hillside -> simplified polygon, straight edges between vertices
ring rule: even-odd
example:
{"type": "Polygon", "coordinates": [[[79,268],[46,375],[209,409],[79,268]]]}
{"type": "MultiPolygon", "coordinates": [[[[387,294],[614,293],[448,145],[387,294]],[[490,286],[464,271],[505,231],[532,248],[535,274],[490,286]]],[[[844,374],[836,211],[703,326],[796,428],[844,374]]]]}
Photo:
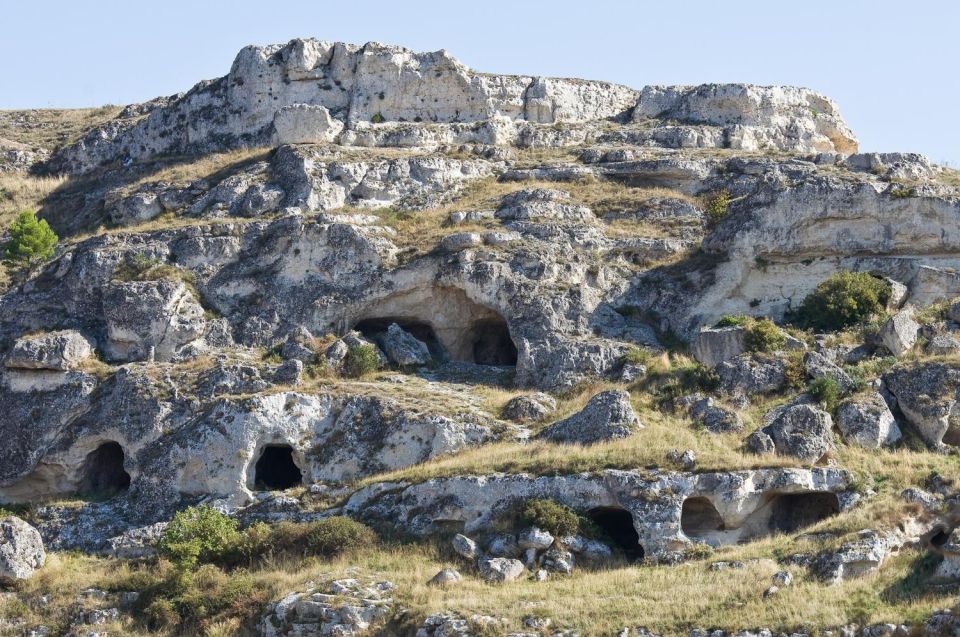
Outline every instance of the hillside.
{"type": "Polygon", "coordinates": [[[0,111],[0,220],[8,253],[0,298],[0,436],[0,635],[414,635],[425,637],[532,635],[842,635],[871,637],[960,635],[960,174],[912,153],[863,153],[834,101],[808,88],[735,84],[630,87],[589,80],[484,74],[468,68],[448,53],[298,39],[283,45],[246,47],[226,75],[143,104],[82,110],[0,111]],[[23,209],[32,209],[59,237],[49,255],[23,237],[23,209]]]}

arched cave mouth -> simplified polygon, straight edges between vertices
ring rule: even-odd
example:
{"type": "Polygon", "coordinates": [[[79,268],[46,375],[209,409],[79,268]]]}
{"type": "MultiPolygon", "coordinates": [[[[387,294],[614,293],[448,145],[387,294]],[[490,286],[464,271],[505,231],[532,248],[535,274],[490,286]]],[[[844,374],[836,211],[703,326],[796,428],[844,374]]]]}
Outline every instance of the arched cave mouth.
{"type": "Polygon", "coordinates": [[[284,490],[302,485],[303,479],[303,473],[293,460],[293,448],[288,445],[267,445],[263,450],[255,465],[254,472],[254,485],[257,490],[284,490]]]}
{"type": "Polygon", "coordinates": [[[836,494],[827,492],[806,492],[808,493],[774,494],[769,501],[769,516],[767,528],[771,533],[792,533],[801,529],[815,524],[840,512],[840,504],[836,494]]]}
{"type": "Polygon", "coordinates": [[[504,319],[498,317],[477,320],[471,328],[472,334],[471,338],[472,344],[473,362],[479,365],[506,366],[516,366],[518,357],[518,351],[511,338],[508,325],[504,319]]]}
{"type": "Polygon", "coordinates": [[[512,367],[517,365],[518,351],[511,335],[508,323],[497,311],[475,302],[461,289],[447,286],[426,286],[416,288],[382,299],[367,307],[352,326],[367,338],[379,343],[391,323],[395,323],[425,344],[436,362],[443,363],[450,361],[488,366],[512,367]]]}
{"type": "Polygon", "coordinates": [[[711,534],[725,530],[725,525],[723,520],[716,508],[708,498],[698,496],[685,499],[682,505],[681,514],[681,529],[686,536],[693,538],[703,538],[711,534]]]}
{"type": "Polygon", "coordinates": [[[603,531],[606,535],[627,558],[632,561],[644,558],[644,550],[639,541],[639,536],[633,524],[633,518],[629,511],[616,507],[597,507],[587,512],[587,517],[603,531]]]}
{"type": "Polygon", "coordinates": [[[437,336],[436,332],[428,322],[413,319],[398,317],[388,317],[364,319],[355,324],[354,329],[358,331],[367,339],[380,344],[390,325],[394,323],[426,345],[433,359],[439,362],[449,360],[449,355],[437,336]]]}
{"type": "Polygon", "coordinates": [[[128,489],[131,479],[124,467],[125,454],[120,444],[112,440],[101,444],[87,455],[82,465],[81,476],[78,489],[80,493],[99,498],[111,497],[128,489]]]}

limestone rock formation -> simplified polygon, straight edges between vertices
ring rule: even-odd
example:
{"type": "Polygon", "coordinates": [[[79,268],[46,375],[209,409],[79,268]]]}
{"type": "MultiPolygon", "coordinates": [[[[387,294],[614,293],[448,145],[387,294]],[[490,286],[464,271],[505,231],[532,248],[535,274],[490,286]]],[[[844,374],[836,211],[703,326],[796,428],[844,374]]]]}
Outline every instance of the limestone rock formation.
{"type": "Polygon", "coordinates": [[[643,428],[632,407],[629,394],[623,390],[602,392],[594,396],[581,411],[563,420],[553,424],[542,432],[541,437],[556,442],[568,443],[591,444],[607,440],[626,437],[643,428]]]}
{"type": "Polygon", "coordinates": [[[758,439],[750,443],[756,450],[771,448],[777,453],[794,457],[805,463],[817,463],[832,447],[832,433],[833,423],[830,414],[814,406],[802,403],[775,409],[764,418],[769,423],[753,435],[758,439]],[[770,443],[760,442],[763,436],[769,437],[770,443]]]}
{"type": "Polygon", "coordinates": [[[30,578],[36,570],[42,567],[46,557],[42,540],[38,531],[26,522],[14,516],[10,516],[0,519],[0,584],[11,584],[30,578]]]}
{"type": "Polygon", "coordinates": [[[837,425],[847,443],[873,449],[896,443],[902,436],[900,429],[882,396],[875,392],[859,399],[851,399],[840,404],[837,409],[837,425]]]}

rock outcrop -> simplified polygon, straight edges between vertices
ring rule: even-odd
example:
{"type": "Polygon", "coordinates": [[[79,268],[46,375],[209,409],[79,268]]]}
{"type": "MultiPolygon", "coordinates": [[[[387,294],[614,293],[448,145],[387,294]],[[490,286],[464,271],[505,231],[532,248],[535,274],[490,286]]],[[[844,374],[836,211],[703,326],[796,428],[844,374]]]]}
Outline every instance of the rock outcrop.
{"type": "Polygon", "coordinates": [[[11,516],[0,519],[0,584],[14,584],[21,580],[29,579],[37,570],[43,566],[46,557],[42,540],[38,531],[20,518],[11,516]]]}

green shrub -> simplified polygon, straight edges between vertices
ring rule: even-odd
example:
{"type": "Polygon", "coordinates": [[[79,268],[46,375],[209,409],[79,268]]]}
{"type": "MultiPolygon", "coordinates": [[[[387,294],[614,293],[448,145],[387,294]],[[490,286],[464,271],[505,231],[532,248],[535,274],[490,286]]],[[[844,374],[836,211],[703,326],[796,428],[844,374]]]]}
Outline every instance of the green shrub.
{"type": "Polygon", "coordinates": [[[371,122],[375,124],[379,124],[385,122],[386,120],[382,113],[378,112],[371,117],[371,122]]]}
{"type": "Polygon", "coordinates": [[[179,625],[181,618],[173,602],[165,598],[155,598],[143,609],[142,613],[149,628],[155,630],[167,630],[175,627],[179,625]]]}
{"type": "Polygon", "coordinates": [[[159,551],[181,569],[193,568],[198,562],[211,562],[220,559],[225,551],[231,550],[240,537],[237,521],[206,505],[191,507],[177,513],[165,530],[158,544],[159,551]]]}
{"type": "Polygon", "coordinates": [[[580,527],[580,518],[572,509],[549,499],[536,498],[525,501],[522,513],[522,517],[526,523],[540,528],[549,532],[555,536],[561,537],[576,534],[580,527]]]}
{"type": "Polygon", "coordinates": [[[835,409],[840,396],[840,387],[835,379],[828,377],[821,377],[812,381],[808,387],[808,393],[827,411],[833,412],[835,409]]]}
{"type": "Polygon", "coordinates": [[[622,364],[648,365],[653,356],[653,354],[650,350],[634,346],[630,346],[621,357],[622,364]]]}
{"type": "Polygon", "coordinates": [[[746,326],[752,321],[751,317],[744,315],[728,315],[723,317],[717,322],[715,327],[719,328],[728,327],[746,326]]]}
{"type": "Polygon", "coordinates": [[[731,193],[727,190],[723,189],[710,194],[704,199],[704,207],[707,217],[709,225],[715,225],[727,216],[732,199],[731,193]]]}
{"type": "Polygon", "coordinates": [[[782,330],[768,318],[762,318],[750,322],[746,329],[745,338],[745,344],[748,350],[754,352],[769,352],[783,349],[786,344],[786,336],[782,330]]]}
{"type": "Polygon", "coordinates": [[[54,253],[58,238],[45,220],[38,220],[32,210],[24,210],[16,218],[9,228],[10,238],[5,249],[6,257],[15,263],[26,265],[50,258],[54,253]]]}
{"type": "Polygon", "coordinates": [[[375,545],[377,541],[376,534],[367,526],[346,516],[333,516],[310,525],[306,543],[309,551],[315,554],[327,556],[336,555],[375,545]]]}
{"type": "Polygon", "coordinates": [[[787,352],[785,359],[785,364],[784,374],[787,385],[794,389],[802,389],[806,383],[807,376],[806,367],[803,361],[803,352],[799,350],[787,352]]]}
{"type": "Polygon", "coordinates": [[[375,346],[371,344],[361,344],[350,347],[344,360],[344,375],[353,378],[358,378],[366,374],[376,371],[379,366],[379,358],[375,346]]]}
{"type": "Polygon", "coordinates": [[[865,321],[874,315],[883,312],[890,297],[891,289],[888,283],[867,273],[857,273],[844,271],[836,273],[818,285],[814,291],[805,298],[790,318],[799,325],[817,330],[835,331],[865,321]]]}

